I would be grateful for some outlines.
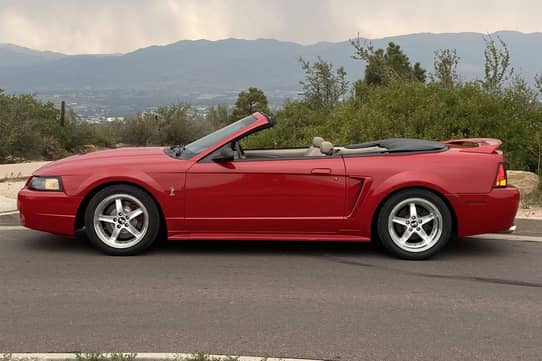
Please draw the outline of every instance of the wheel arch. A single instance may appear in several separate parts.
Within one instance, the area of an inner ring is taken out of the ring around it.
[[[140,185],[133,182],[125,181],[110,181],[98,185],[88,191],[81,202],[79,206],[76,214],[75,227],[75,231],[76,231],[84,227],[84,222],[85,212],[88,205],[93,196],[101,190],[111,186],[118,185],[128,185],[139,189],[143,191],[154,201],[157,206],[160,216],[160,227],[159,236],[167,235],[167,224],[165,216],[162,207],[160,203],[152,193],[144,187]]]
[[[428,191],[439,197],[446,205],[450,211],[452,218],[452,237],[457,237],[458,225],[457,216],[454,208],[452,204],[448,198],[441,192],[432,188],[425,186],[406,186],[394,190],[388,194],[379,202],[377,207],[374,212],[371,221],[371,239],[378,240],[377,224],[380,213],[383,206],[391,197],[400,192],[407,190],[416,190],[416,189]]]

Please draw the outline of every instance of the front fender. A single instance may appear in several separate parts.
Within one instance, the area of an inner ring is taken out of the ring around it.
[[[150,174],[131,168],[126,168],[120,167],[115,170],[115,175],[99,172],[86,176],[76,175],[63,177],[66,193],[76,199],[78,199],[77,211],[78,213],[85,200],[94,190],[108,184],[119,183],[129,183],[139,187],[149,192],[156,201],[165,219],[168,232],[178,233],[184,229],[184,217],[183,190],[181,185],[184,181],[184,177],[180,177],[177,173],[178,183],[176,189],[178,192],[171,193],[168,185],[163,182],[158,181]]]
[[[112,183],[119,183],[123,182],[128,183],[132,183],[148,191],[156,198],[162,198],[166,191],[158,182],[147,173],[129,168],[122,168],[122,167],[115,170],[116,175],[98,172],[82,178],[81,176],[67,176],[62,178],[68,178],[65,182],[67,185],[66,189],[70,196],[83,197],[87,195],[92,190],[105,184]],[[81,181],[74,187],[69,187],[71,178]]]

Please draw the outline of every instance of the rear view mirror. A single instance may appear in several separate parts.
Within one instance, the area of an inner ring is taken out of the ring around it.
[[[230,162],[234,161],[234,152],[231,147],[225,147],[220,150],[220,152],[213,157],[213,161],[220,163]]]

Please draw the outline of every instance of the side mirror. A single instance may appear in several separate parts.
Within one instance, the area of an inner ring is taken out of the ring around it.
[[[223,163],[230,162],[234,161],[234,157],[235,158],[233,149],[230,147],[223,147],[220,152],[213,157],[213,161],[217,162],[218,163]]]

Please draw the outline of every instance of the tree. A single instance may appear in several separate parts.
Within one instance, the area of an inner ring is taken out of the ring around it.
[[[354,54],[352,58],[366,62],[364,81],[370,85],[387,85],[394,81],[406,80],[411,81],[425,82],[426,78],[426,70],[421,67],[420,63],[411,64],[409,59],[404,53],[399,46],[391,41],[386,49],[375,49],[370,43],[362,42],[360,38],[349,41],[354,48]]]
[[[541,115],[535,135],[536,139],[536,143],[538,148],[538,152],[537,157],[538,157],[537,170],[538,175],[542,177],[542,121],[542,115]],[[535,75],[535,86],[542,97],[542,73]],[[539,112],[542,114],[542,111]]]
[[[497,37],[500,47],[497,44],[491,35],[484,38],[486,46],[484,52],[484,57],[485,61],[484,66],[484,78],[483,85],[486,90],[491,91],[497,90],[501,88],[503,82],[511,78],[514,71],[510,61],[510,53],[506,44],[500,37]]]
[[[302,85],[305,101],[313,107],[317,109],[321,109],[325,110],[334,107],[348,91],[348,83],[346,80],[346,74],[344,67],[340,67],[334,72],[332,64],[324,61],[319,57],[317,61],[312,63],[301,58],[299,60],[305,73],[304,81],[299,82]]]
[[[257,112],[269,113],[269,109],[267,97],[263,91],[255,87],[251,87],[246,91],[240,92],[231,115],[232,122],[245,117]]]
[[[193,110],[189,105],[183,103],[159,107],[156,111],[140,113],[135,118],[127,119],[123,123],[121,139],[123,143],[140,146],[159,145],[187,144],[201,136],[204,132],[201,119]]]
[[[230,117],[229,113],[228,106],[224,104],[216,105],[209,108],[205,118],[208,125],[211,129],[218,129],[223,127],[230,122]]]
[[[542,95],[542,73],[535,75],[535,85],[541,95]]]
[[[442,49],[435,52],[434,69],[435,72],[433,78],[434,81],[439,83],[446,88],[453,88],[455,84],[459,82],[459,77],[457,71],[457,67],[459,63],[460,58],[456,55],[456,50]]]

